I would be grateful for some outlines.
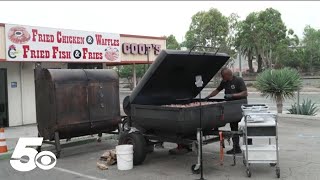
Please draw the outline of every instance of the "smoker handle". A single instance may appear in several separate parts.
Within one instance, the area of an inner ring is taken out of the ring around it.
[[[216,55],[217,54],[220,48],[221,47],[218,48],[210,46],[194,46],[190,49],[189,54],[190,55],[192,51],[196,48],[201,48],[199,47],[203,48],[212,49],[216,49],[216,52],[213,54]],[[204,55],[207,53],[205,52],[202,54]]]

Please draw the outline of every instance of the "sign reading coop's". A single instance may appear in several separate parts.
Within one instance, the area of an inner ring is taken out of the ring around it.
[[[18,25],[6,24],[5,27],[6,43],[7,61],[29,61],[78,62],[120,62],[120,34],[105,33],[60,29],[37,27]]]

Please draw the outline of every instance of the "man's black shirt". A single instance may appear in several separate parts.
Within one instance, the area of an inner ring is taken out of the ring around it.
[[[247,89],[243,79],[241,77],[233,76],[233,79],[230,81],[221,81],[221,82],[217,89],[220,91],[224,89],[225,89],[225,94],[232,94],[239,93],[243,91],[247,91]],[[247,97],[242,97],[238,99],[247,99]]]

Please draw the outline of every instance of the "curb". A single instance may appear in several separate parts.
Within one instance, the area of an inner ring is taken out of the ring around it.
[[[82,138],[74,140],[73,141],[61,144],[61,148],[65,148],[77,146],[87,144],[89,144],[97,141],[97,138],[95,137],[91,137],[89,138]],[[0,155],[0,161],[3,160],[9,160],[11,157],[14,150],[15,149],[10,149],[12,150],[8,150],[8,152],[1,154]],[[118,135],[116,134],[108,134],[106,135],[101,137],[101,140],[105,140],[118,139]],[[49,147],[53,145],[51,145],[45,144],[44,148]]]
[[[304,115],[288,114],[278,114],[278,117],[281,118],[282,122],[283,120],[287,121],[296,122],[301,122],[305,123],[309,121],[309,122],[313,122],[320,123],[320,117],[318,116],[310,116]]]
[[[320,120],[320,118],[316,116],[303,115],[297,114],[279,114],[280,117],[291,118],[307,119],[314,120]]]
[[[8,152],[1,154],[0,155],[0,161],[3,160],[10,159],[11,155],[12,157],[13,150],[9,150]]]

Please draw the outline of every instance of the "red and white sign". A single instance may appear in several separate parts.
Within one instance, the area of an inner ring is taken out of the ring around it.
[[[60,29],[37,27],[19,25],[5,24],[6,47],[7,61],[44,61],[51,62],[49,61],[57,62],[55,61],[64,62],[120,62],[121,47],[119,34],[80,31]]]

